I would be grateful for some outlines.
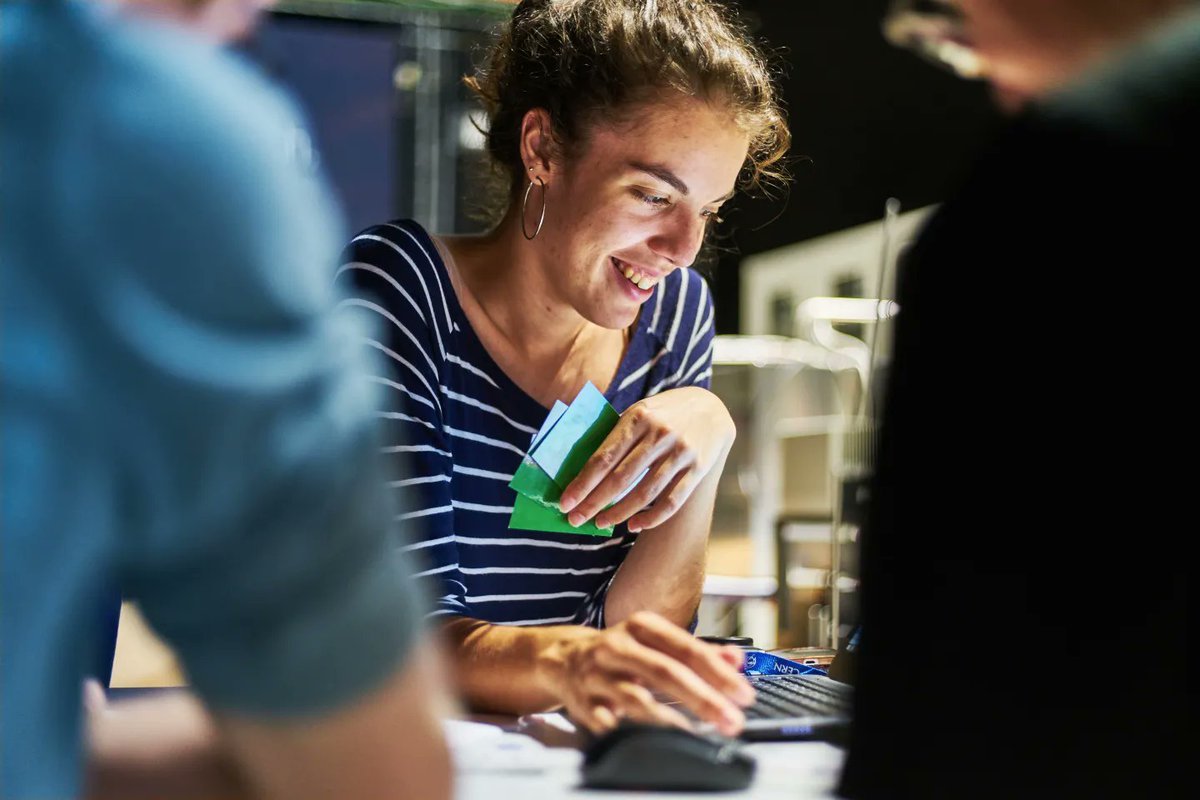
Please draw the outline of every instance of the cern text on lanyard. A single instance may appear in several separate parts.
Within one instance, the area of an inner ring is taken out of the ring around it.
[[[747,650],[744,655],[743,671],[746,676],[783,675],[827,675],[826,671],[811,665],[807,665],[771,654],[763,651]]]

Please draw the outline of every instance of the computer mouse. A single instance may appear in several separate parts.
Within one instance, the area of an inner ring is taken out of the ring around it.
[[[701,735],[673,727],[660,726],[626,721],[610,732],[596,738],[586,747],[583,768],[583,785],[588,788],[687,791],[726,791],[746,788],[751,783],[756,766],[753,758],[743,752],[737,740],[718,736]]]

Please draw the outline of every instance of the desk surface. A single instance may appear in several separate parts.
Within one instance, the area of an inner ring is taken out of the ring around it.
[[[756,800],[805,800],[809,798],[833,798],[844,755],[843,751],[829,744],[814,742],[779,742],[746,744],[746,750],[758,761],[754,782],[747,790],[715,794],[708,793],[598,792],[580,787],[581,753],[577,747],[578,739],[566,721],[556,715],[537,715],[533,725],[516,726],[510,718],[478,717],[469,722],[452,721],[446,724],[457,777],[456,800],[558,800],[562,798],[585,798],[609,800],[668,797],[672,800],[710,800],[713,796],[748,798]]]
[[[822,742],[765,742],[745,744],[746,751],[756,759],[757,767],[753,783],[746,791],[718,793],[598,792],[580,787],[583,739],[563,715],[550,713],[521,718],[495,715],[477,715],[468,720],[447,720],[444,724],[456,774],[455,800],[559,800],[563,798],[588,798],[592,800],[624,800],[658,798],[674,800],[710,800],[714,797],[756,800],[829,800],[839,779],[845,751]],[[114,700],[179,689],[145,688],[113,690],[110,695]]]

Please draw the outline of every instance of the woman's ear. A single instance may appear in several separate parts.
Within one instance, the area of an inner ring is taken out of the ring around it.
[[[524,164],[525,178],[532,180],[539,177],[547,184],[556,175],[559,164],[558,147],[553,135],[550,115],[548,111],[542,108],[533,108],[526,112],[522,120],[520,139],[520,154]]]

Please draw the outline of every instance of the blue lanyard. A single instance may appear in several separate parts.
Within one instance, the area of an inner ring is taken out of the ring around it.
[[[749,676],[780,675],[827,675],[826,671],[811,665],[803,664],[762,651],[752,650],[746,650],[744,657],[743,673]]]

